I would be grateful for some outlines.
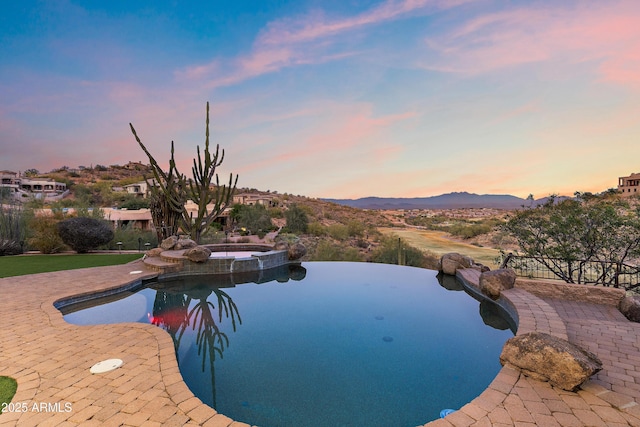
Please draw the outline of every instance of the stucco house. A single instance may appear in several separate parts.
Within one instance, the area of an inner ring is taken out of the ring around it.
[[[630,197],[636,195],[640,195],[640,173],[632,173],[628,176],[624,177],[619,177],[618,191],[620,192],[623,197]]]

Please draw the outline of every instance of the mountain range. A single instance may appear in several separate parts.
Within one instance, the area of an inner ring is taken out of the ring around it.
[[[364,209],[377,209],[382,210],[405,209],[443,209],[476,208],[515,209],[521,208],[524,206],[536,206],[545,203],[548,199],[547,197],[531,201],[511,195],[496,195],[486,194],[482,195],[465,192],[454,192],[437,196],[416,198],[392,198],[370,197],[355,199],[321,199],[329,202]],[[558,201],[565,197],[557,197]]]

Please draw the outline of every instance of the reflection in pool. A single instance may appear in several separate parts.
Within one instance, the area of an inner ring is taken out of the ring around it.
[[[74,311],[73,305],[61,308],[68,322],[81,324],[136,320],[151,322],[165,329],[173,339],[182,375],[194,394],[220,412],[236,420],[264,427],[303,426],[415,426],[437,418],[443,408],[459,408],[480,394],[500,370],[499,355],[504,341],[511,336],[510,321],[492,301],[479,303],[463,291],[454,278],[438,279],[435,271],[381,264],[315,262],[293,270],[279,269],[275,277],[248,278],[257,283],[233,284],[243,282],[236,277],[192,277],[154,283],[148,288],[105,306]]]

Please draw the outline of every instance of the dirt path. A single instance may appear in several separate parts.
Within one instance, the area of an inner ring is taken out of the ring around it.
[[[449,252],[457,252],[469,256],[475,260],[492,268],[497,268],[496,259],[500,253],[498,250],[490,248],[476,246],[453,240],[449,238],[447,233],[439,231],[414,229],[410,228],[378,228],[379,231],[386,235],[396,235],[404,240],[408,243],[417,248],[430,251],[439,255]]]

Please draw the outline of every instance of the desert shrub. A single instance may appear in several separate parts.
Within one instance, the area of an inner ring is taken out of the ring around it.
[[[136,197],[128,198],[120,204],[120,208],[124,209],[133,210],[138,210],[144,208],[149,208],[149,199],[142,198]]]
[[[357,262],[364,261],[364,258],[356,248],[350,247],[345,247],[340,244],[335,244],[327,240],[323,240],[318,245],[314,253],[311,257],[311,260],[316,261],[355,261]]]
[[[237,223],[238,227],[246,229],[251,234],[265,235],[265,233],[274,229],[274,227],[271,221],[271,217],[265,206],[257,204],[252,206],[250,205],[238,205],[234,205],[232,212],[232,217]]]
[[[455,236],[461,237],[467,239],[478,236],[479,235],[488,233],[492,231],[492,227],[488,224],[476,223],[456,223],[448,228],[448,232]]]
[[[85,253],[111,241],[114,236],[114,232],[109,223],[95,218],[79,217],[63,220],[58,223],[58,232],[64,243],[69,246],[78,253]]]
[[[272,218],[284,218],[284,213],[281,207],[273,207],[268,209],[269,214],[271,217]]]
[[[23,209],[16,205],[11,204],[0,208],[0,256],[7,255],[14,255],[22,253],[26,234],[26,228],[27,216]]]
[[[29,247],[39,251],[44,254],[50,254],[57,253],[65,249],[65,245],[58,232],[57,223],[58,225],[59,220],[53,217],[49,217],[35,216],[29,222],[29,226],[31,237],[27,240]]]
[[[291,233],[306,233],[309,224],[308,215],[305,209],[293,203],[285,213],[286,225],[287,231]]]
[[[237,243],[251,243],[251,239],[248,237],[241,237],[234,242]]]
[[[401,239],[393,236],[389,236],[382,239],[379,247],[372,254],[371,259],[373,262],[390,264],[394,264],[428,268],[435,268],[437,265],[437,256],[430,253],[426,254],[416,248],[409,245]]]
[[[147,249],[144,243],[149,243],[151,247],[158,247],[157,236],[156,231],[142,230],[135,228],[130,225],[127,225],[123,227],[119,227],[114,230],[114,237],[106,244],[99,247],[100,249],[115,250],[119,249],[132,250]],[[121,248],[117,245],[118,242],[123,243]]]
[[[337,240],[343,241],[349,239],[349,230],[347,226],[342,224],[333,224],[328,226],[328,235]]]
[[[315,236],[319,237],[327,235],[327,228],[320,223],[316,221],[315,221],[308,224],[307,233],[312,235]]]
[[[357,220],[349,220],[346,225],[347,227],[348,235],[352,237],[361,237],[364,235],[365,229],[365,225],[361,222]]]

